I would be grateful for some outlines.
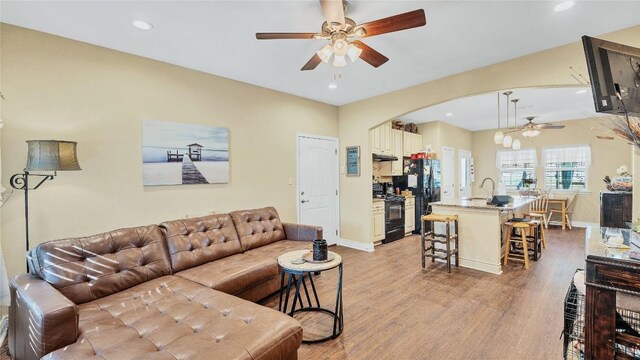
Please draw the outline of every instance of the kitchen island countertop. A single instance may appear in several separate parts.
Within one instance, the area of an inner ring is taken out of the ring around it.
[[[455,207],[487,210],[508,211],[513,211],[528,205],[536,200],[538,197],[528,196],[517,196],[513,197],[513,201],[504,206],[498,206],[491,204],[487,204],[485,198],[476,197],[461,199],[455,199],[451,201],[442,201],[431,203],[432,206]]]

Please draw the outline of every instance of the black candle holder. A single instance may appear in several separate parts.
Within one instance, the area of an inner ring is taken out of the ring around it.
[[[313,243],[313,260],[316,261],[323,261],[327,260],[328,256],[328,248],[327,243],[325,239],[316,239]]]

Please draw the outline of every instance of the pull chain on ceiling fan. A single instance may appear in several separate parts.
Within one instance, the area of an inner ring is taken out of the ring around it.
[[[388,58],[355,38],[364,38],[419,27],[426,25],[426,18],[423,8],[358,25],[350,18],[345,17],[345,12],[347,5],[346,1],[336,0],[320,0],[324,16],[326,20],[322,25],[320,33],[256,33],[256,39],[261,40],[286,39],[320,39],[329,40],[330,44],[323,46],[300,70],[314,70],[321,62],[328,63],[333,57],[332,66],[337,67],[347,66],[347,57],[353,62],[360,58],[376,68],[387,62]]]

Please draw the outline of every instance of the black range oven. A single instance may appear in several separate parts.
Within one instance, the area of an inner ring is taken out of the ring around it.
[[[395,195],[386,195],[385,200],[385,238],[381,243],[388,243],[403,238],[405,233],[404,231],[405,227],[404,197]]]

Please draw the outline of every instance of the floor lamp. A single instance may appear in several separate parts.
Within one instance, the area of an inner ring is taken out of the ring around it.
[[[77,155],[76,151],[77,143],[69,141],[49,140],[28,140],[28,153],[27,164],[23,172],[13,175],[10,179],[10,185],[15,189],[24,190],[25,216],[25,245],[27,253],[27,271],[29,271],[28,252],[30,250],[29,235],[29,220],[28,195],[30,190],[35,190],[48,180],[52,180],[57,175],[57,171],[66,171],[81,170],[77,159]],[[54,172],[51,174],[32,174],[32,171]],[[30,177],[35,180],[34,185],[30,185]]]

